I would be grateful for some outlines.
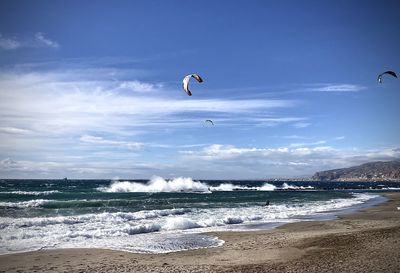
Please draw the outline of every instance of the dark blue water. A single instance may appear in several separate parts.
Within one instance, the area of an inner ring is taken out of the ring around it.
[[[269,191],[255,190],[266,184],[262,181],[228,181],[202,180],[201,183],[206,184],[211,188],[224,184],[233,185],[233,189],[226,191],[216,190],[209,194],[195,194],[189,190],[172,192],[131,192],[127,189],[117,192],[106,192],[101,190],[110,186],[114,182],[109,180],[0,180],[0,217],[29,217],[80,214],[102,212],[132,212],[144,210],[150,210],[180,208],[206,208],[233,207],[244,204],[248,206],[263,204],[267,200],[274,204],[285,202],[292,202],[319,201],[334,198],[344,198],[351,197],[350,192],[374,192],[391,189],[400,189],[400,184],[395,182],[327,182],[304,181],[283,182],[277,181],[266,183],[277,188]],[[145,185],[149,181],[143,180],[127,180]],[[36,204],[33,200],[39,200]]]

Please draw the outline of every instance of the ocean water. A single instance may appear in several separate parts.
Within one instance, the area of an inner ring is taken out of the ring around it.
[[[190,178],[178,178],[171,180],[165,180],[160,177],[154,177],[150,180],[111,181],[107,180],[0,180],[0,254],[19,252],[42,249],[91,247],[113,249],[144,253],[160,253],[218,246],[225,242],[217,238],[203,233],[207,231],[266,229],[285,223],[304,220],[327,219],[351,209],[382,200],[379,193],[386,190],[400,190],[400,184],[387,182],[368,183],[320,182],[286,182],[240,181],[195,181]],[[268,200],[270,205],[264,206]]]

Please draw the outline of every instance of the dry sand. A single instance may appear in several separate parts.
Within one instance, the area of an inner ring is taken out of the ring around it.
[[[394,272],[400,272],[400,209],[400,193],[386,193],[389,201],[383,204],[341,217],[337,220],[325,221],[310,221],[288,224],[272,230],[249,232],[217,232],[211,233],[226,241],[221,247],[163,254],[139,254],[117,251],[97,249],[71,249],[47,250],[5,255],[0,256],[0,272],[156,272],[241,272],[245,273],[256,272]]]

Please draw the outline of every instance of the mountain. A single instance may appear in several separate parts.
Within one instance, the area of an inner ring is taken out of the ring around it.
[[[315,180],[324,181],[390,181],[400,181],[400,159],[395,161],[379,162],[373,162],[367,163],[357,166],[346,168],[336,169],[316,172],[312,178]]]

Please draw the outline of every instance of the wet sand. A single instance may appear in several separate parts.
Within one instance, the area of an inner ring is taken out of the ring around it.
[[[98,249],[73,249],[43,250],[31,252],[5,255],[0,256],[0,272],[153,272],[241,272],[245,273],[260,272],[400,272],[400,209],[400,192],[384,194],[389,198],[388,202],[328,221],[309,221],[287,224],[271,230],[261,231],[231,232],[216,232],[210,233],[225,241],[224,245],[220,247],[163,254],[137,254],[118,251]]]

